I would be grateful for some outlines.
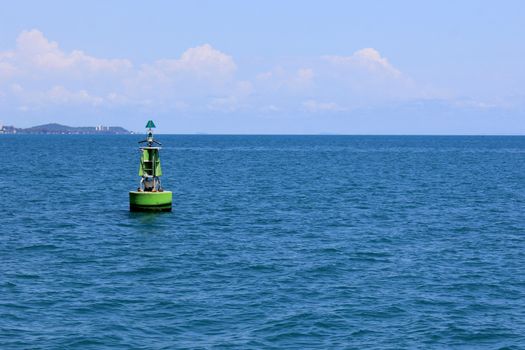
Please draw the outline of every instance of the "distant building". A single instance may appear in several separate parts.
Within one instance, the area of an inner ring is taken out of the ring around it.
[[[13,134],[17,133],[17,129],[15,127],[11,126],[6,126],[0,125],[0,134]]]
[[[99,125],[95,127],[96,131],[109,131],[109,127],[107,126]]]

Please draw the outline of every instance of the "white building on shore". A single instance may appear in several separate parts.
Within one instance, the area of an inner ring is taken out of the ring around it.
[[[109,127],[107,126],[99,125],[95,127],[96,131],[109,131]]]

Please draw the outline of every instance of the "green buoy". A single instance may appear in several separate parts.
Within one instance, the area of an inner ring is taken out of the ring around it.
[[[139,188],[135,191],[129,191],[130,207],[130,211],[171,211],[172,207],[172,192],[163,190],[160,179],[162,173],[159,152],[161,144],[153,138],[153,133],[151,129],[156,127],[152,120],[149,120],[146,126],[148,131],[146,140],[141,141],[138,143],[146,143],[146,146],[140,147],[141,155],[139,171],[141,178]]]

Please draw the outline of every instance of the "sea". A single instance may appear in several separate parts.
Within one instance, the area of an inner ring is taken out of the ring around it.
[[[129,213],[128,191],[138,188],[139,144],[145,135],[0,135],[0,349],[525,349],[525,137],[467,136],[236,136],[205,135],[160,135],[164,189],[173,191],[173,211],[168,213]]]

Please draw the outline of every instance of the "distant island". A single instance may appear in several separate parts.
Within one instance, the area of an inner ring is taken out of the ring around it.
[[[0,125],[0,134],[66,134],[83,135],[87,134],[116,135],[132,134],[134,133],[118,126],[104,126],[102,125],[90,127],[74,127],[53,123],[27,128],[17,128],[13,126],[4,126]]]

